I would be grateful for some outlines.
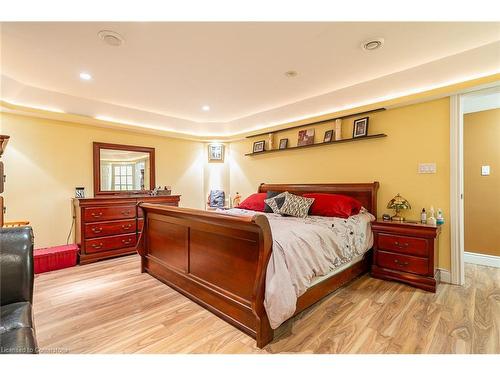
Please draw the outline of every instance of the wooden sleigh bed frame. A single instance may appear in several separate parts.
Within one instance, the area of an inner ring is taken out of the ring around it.
[[[272,236],[268,220],[263,214],[252,217],[239,217],[213,212],[143,203],[139,205],[144,212],[144,227],[136,249],[141,257],[141,271],[148,273],[186,296],[255,339],[258,347],[262,348],[273,340],[274,331],[270,326],[264,306],[266,271],[272,250]],[[299,195],[307,193],[324,193],[349,195],[360,201],[366,209],[376,216],[378,182],[370,183],[336,184],[261,184],[257,192],[278,191],[287,191]],[[298,300],[295,315],[302,311],[351,280],[368,271],[370,263],[370,250],[362,260],[342,271],[308,289]]]

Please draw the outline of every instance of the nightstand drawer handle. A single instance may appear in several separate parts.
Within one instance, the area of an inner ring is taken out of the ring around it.
[[[394,245],[401,248],[406,247],[407,247],[410,245],[407,243],[400,244],[397,240],[396,242],[395,240]]]
[[[395,259],[394,262],[395,263],[401,266],[406,266],[410,263],[406,262],[401,262],[397,259]]]

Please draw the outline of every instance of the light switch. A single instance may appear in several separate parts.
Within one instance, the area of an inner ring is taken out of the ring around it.
[[[418,168],[418,173],[421,174],[431,174],[436,173],[436,163],[419,163]]]
[[[482,166],[481,169],[481,174],[482,176],[486,176],[490,175],[490,166],[488,165],[484,166]]]

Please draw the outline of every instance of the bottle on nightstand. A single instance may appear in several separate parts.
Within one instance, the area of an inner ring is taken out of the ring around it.
[[[440,208],[438,208],[436,222],[437,225],[443,225],[444,223],[444,219],[442,211]]]
[[[426,208],[423,208],[421,214],[421,222],[422,224],[426,224],[427,222],[427,215],[425,209]]]

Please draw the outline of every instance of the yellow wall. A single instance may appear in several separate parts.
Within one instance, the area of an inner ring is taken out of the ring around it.
[[[207,144],[203,143],[108,129],[73,123],[6,114],[0,114],[1,132],[12,136],[4,158],[7,173],[6,198],[8,220],[29,219],[33,224],[37,238],[37,247],[65,243],[71,222],[71,201],[75,186],[86,186],[87,197],[92,195],[92,141],[141,145],[155,147],[157,154],[156,172],[158,184],[173,186],[174,191],[184,195],[180,203],[187,207],[203,208],[209,189],[221,187],[232,196],[238,191],[245,197],[255,191],[261,182],[292,183],[380,181],[378,214],[389,212],[384,205],[399,192],[411,202],[413,209],[405,214],[407,218],[418,219],[421,208],[432,206],[443,209],[446,221],[440,239],[439,268],[450,269],[449,196],[449,98],[444,98],[400,107],[370,115],[369,134],[386,133],[388,137],[378,139],[248,157],[243,155],[250,151],[256,138],[226,143],[225,163],[207,163]],[[437,163],[437,174],[417,174],[418,163]],[[296,144],[297,130],[280,133],[275,140],[276,145],[281,138],[289,138],[289,147]],[[332,123],[316,126],[316,142],[322,141],[325,130],[334,128]],[[343,138],[352,136],[352,120],[343,121]]]
[[[418,219],[422,208],[432,206],[444,209],[445,220],[449,218],[449,190],[450,186],[449,167],[449,99],[445,98],[428,102],[401,107],[370,115],[369,134],[386,133],[388,137],[357,142],[336,144],[322,147],[253,156],[243,156],[252,150],[252,143],[261,138],[253,138],[231,144],[230,185],[232,194],[238,191],[245,197],[254,192],[261,182],[287,183],[354,182],[379,181],[378,208],[379,215],[390,211],[385,208],[388,201],[395,195],[399,193],[409,200],[413,209],[403,214],[408,218]],[[439,252],[439,267],[450,270],[450,235],[448,222],[446,222],[440,237]],[[417,174],[418,163],[436,162],[437,166],[437,174]],[[289,147],[296,144],[298,129],[281,133],[277,137],[275,144],[281,138],[289,138]],[[332,123],[316,127],[316,142],[322,141],[325,130],[334,128]],[[343,122],[343,138],[352,136],[352,120]]]
[[[93,196],[92,141],[116,143],[154,147],[156,152],[156,185],[171,185],[174,193],[182,194],[181,205],[186,207],[203,208],[204,196],[204,167],[207,157],[202,143],[107,129],[92,126],[2,113],[0,117],[0,133],[12,136],[3,158],[7,177],[5,189],[6,221],[12,221],[25,219],[29,220],[34,228],[36,247],[42,247],[65,244],[72,220],[71,201],[76,186],[84,186],[87,198]]]
[[[500,109],[469,113],[464,116],[464,174],[465,246],[466,251],[500,256],[500,231],[493,229],[500,216]],[[481,165],[490,165],[490,176],[481,176]]]

